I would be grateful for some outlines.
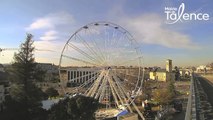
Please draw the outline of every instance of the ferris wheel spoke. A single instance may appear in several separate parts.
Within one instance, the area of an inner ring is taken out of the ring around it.
[[[106,78],[105,76],[105,80],[104,80],[102,88],[104,89],[100,89],[100,93],[99,102],[101,102],[105,96],[107,88],[108,87]]]
[[[117,65],[120,66],[121,66],[131,62],[134,61],[139,60],[137,59],[142,58],[140,56],[129,60],[123,61],[125,62],[119,62],[121,63]]]
[[[99,51],[100,55],[104,62],[105,62],[105,56],[103,52],[100,48],[100,47],[97,43],[95,39],[98,39],[96,38],[95,37],[92,33],[90,29],[89,27],[88,31],[91,33],[89,34],[92,34],[92,39],[90,39],[93,43],[93,44],[96,49],[96,51]]]
[[[102,89],[98,89],[97,94],[96,92],[95,99],[101,98],[100,97],[101,95],[102,97],[101,92],[103,94],[105,90],[105,87],[107,83],[106,76],[104,76],[102,83],[100,86],[100,88],[104,88]],[[101,100],[102,100],[103,99],[101,99]]]
[[[107,58],[106,58],[108,62],[109,60],[109,46],[110,48],[109,43],[109,32],[107,32],[107,28],[109,27],[106,27],[105,29],[105,33],[104,37],[105,35],[104,41],[105,39],[105,49]]]
[[[63,57],[71,59],[77,61],[88,64],[95,66],[100,66],[98,64],[90,62],[77,58],[66,55],[62,55]]]
[[[74,45],[72,43],[68,43],[69,46],[71,47],[84,56],[95,62],[96,62],[100,64],[99,61],[98,61],[94,58],[92,57],[88,54]]]
[[[117,86],[115,81],[114,83],[115,79],[114,79],[112,74],[111,74],[108,76],[110,80],[109,81],[111,82],[113,89],[114,87],[115,92],[118,97],[118,98],[122,105],[123,103],[124,105],[124,102],[121,96],[121,93],[120,93],[118,85]]]
[[[120,74],[125,74],[127,76],[138,77],[138,74],[136,75],[129,73],[120,71],[116,71]]]
[[[89,28],[89,32],[90,32],[92,38],[91,38],[91,41],[93,42],[93,44],[95,47],[94,48],[96,48],[96,51],[98,51],[100,53],[100,55],[103,60],[106,63],[106,57],[103,51],[103,46],[102,45],[100,45],[100,43],[98,44],[97,41],[99,41],[100,39],[97,39],[97,37],[95,37],[96,34],[94,34],[92,33],[91,28]],[[95,29],[95,28],[94,29]],[[99,37],[99,36],[98,36]]]
[[[120,35],[118,39],[115,41],[114,46],[115,46],[119,45],[119,41],[120,41],[124,38],[125,34],[121,34],[123,35]]]
[[[96,56],[99,62],[102,63],[104,62],[104,59],[99,55],[98,54],[91,46],[88,42],[85,42],[87,41],[83,39],[81,35],[77,34],[76,35],[82,42],[87,48],[90,52],[92,54],[94,55],[92,56]]]
[[[97,90],[101,82],[103,77],[104,77],[105,71],[101,71],[100,75],[98,77],[94,83],[94,84],[87,93],[86,95],[92,97],[93,97]]]
[[[125,51],[128,51],[126,50],[123,47],[122,48],[120,46],[117,45],[121,45],[119,44],[119,41],[125,41],[125,38],[124,37],[125,37],[125,34],[123,34],[115,41],[114,46],[115,46],[117,53],[121,54],[118,56],[120,58],[121,56],[125,56],[126,54]],[[116,63],[120,63],[121,61],[119,59],[114,59],[112,60],[115,65]],[[115,38],[116,39],[116,38]],[[123,49],[123,50],[122,50]]]
[[[120,70],[116,71],[120,74],[117,74],[124,77],[122,77],[124,81],[125,82],[131,85],[132,87],[133,85],[139,87],[141,82],[140,68],[134,68],[136,69],[131,68],[133,69],[129,69],[125,71],[118,71]],[[135,87],[133,91],[136,91],[137,88]]]

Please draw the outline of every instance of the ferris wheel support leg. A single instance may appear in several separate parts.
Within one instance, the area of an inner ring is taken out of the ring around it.
[[[145,119],[143,115],[138,108],[134,102],[132,102],[132,104],[135,109],[141,118],[142,120],[146,120]],[[121,87],[122,90],[130,101],[132,101],[131,97],[125,93],[125,90]],[[115,79],[119,80],[118,79],[117,76]]]
[[[104,77],[102,82],[98,90],[96,96],[95,94],[95,99],[98,99],[99,95],[100,97],[103,90],[104,92],[106,84],[107,83],[106,78],[107,77]]]
[[[116,94],[114,89],[112,85],[112,81],[111,83],[110,78],[108,78],[109,85],[112,92],[113,98],[114,98],[118,108],[119,104],[120,105]]]
[[[115,80],[116,81],[114,78],[114,81],[113,81],[113,80],[114,76],[113,78],[110,72],[110,79],[109,80],[111,81],[112,85],[113,89],[114,87],[115,92],[119,99],[122,105],[127,104],[127,106],[131,113],[132,111],[131,107],[130,107],[125,99],[126,99],[125,96],[123,96],[125,101],[123,101],[122,97],[120,95],[124,93],[119,94],[119,92],[117,92],[122,90],[119,90],[119,86],[115,84],[116,82],[114,82]],[[125,103],[124,104],[124,102],[125,102]]]
[[[94,97],[95,94],[97,90],[99,85],[100,85],[101,80],[103,77],[105,73],[105,71],[102,71],[101,73],[95,82],[93,86],[87,94],[86,96],[93,97]]]
[[[117,84],[119,83],[117,76],[114,76],[115,82],[117,85],[118,89],[123,96],[124,98],[125,103],[127,106],[130,112],[132,113],[133,111],[128,102],[127,98],[127,94],[125,94],[125,91],[121,88],[121,84]]]

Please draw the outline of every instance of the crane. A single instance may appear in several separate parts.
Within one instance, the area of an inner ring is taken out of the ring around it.
[[[2,51],[9,50],[18,50],[18,48],[0,48],[0,54]]]
[[[2,51],[13,50],[20,50],[17,48],[0,48],[0,54]],[[56,51],[45,49],[37,49],[35,48],[36,51],[47,51],[54,52]]]

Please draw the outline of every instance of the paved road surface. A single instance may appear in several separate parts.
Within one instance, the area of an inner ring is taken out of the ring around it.
[[[209,82],[208,83],[208,79],[207,81],[206,79],[202,77],[198,77],[198,79],[200,82],[202,86],[205,93],[206,93],[208,97],[208,101],[213,107],[213,84]]]
[[[200,86],[201,84],[203,91],[206,93],[204,94],[200,94],[200,105],[201,109],[198,109],[198,113],[196,114],[200,115],[198,116],[207,120],[213,120],[213,106],[212,108],[213,104],[213,84],[211,83],[206,79],[202,77],[198,77],[198,79],[196,79],[200,82]]]

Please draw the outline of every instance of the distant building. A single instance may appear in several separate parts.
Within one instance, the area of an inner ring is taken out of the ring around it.
[[[181,77],[183,78],[191,76],[191,74],[190,70],[185,69],[181,69],[179,70],[180,76]]]
[[[196,68],[196,72],[206,72],[212,70],[212,68],[204,65],[200,65],[200,66]]]
[[[48,73],[58,73],[58,67],[56,65],[49,63],[37,63],[37,67],[38,67],[47,72]]]
[[[37,63],[37,67],[46,72],[44,80],[46,81],[50,81],[53,80],[58,77],[59,79],[58,72],[58,66],[55,65],[50,63]]]
[[[166,62],[166,69],[155,69],[155,70],[150,72],[149,75],[150,75],[150,79],[154,80],[163,81],[174,80],[175,78],[175,74],[172,70],[172,60],[168,59]]]

